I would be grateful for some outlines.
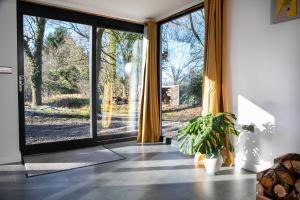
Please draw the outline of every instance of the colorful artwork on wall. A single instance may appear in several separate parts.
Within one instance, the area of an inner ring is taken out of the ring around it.
[[[300,17],[300,0],[272,0],[272,23],[278,23],[294,19]]]

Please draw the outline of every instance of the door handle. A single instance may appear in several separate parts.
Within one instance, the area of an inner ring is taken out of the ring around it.
[[[23,91],[24,81],[24,75],[19,75],[18,78],[18,88],[19,92],[22,92]]]

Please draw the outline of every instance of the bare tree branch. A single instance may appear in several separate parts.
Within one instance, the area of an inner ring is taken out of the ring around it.
[[[102,53],[110,58],[114,61],[116,61],[116,58],[113,56],[104,51],[103,47],[101,50]]]
[[[191,29],[195,37],[200,43],[202,46],[203,47],[204,47],[204,43],[202,41],[200,37],[195,29],[193,22],[193,19],[191,13],[189,15],[189,19],[191,27]]]

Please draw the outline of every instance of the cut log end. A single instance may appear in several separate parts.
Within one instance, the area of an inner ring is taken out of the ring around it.
[[[276,184],[274,187],[274,192],[277,196],[277,197],[281,198],[285,197],[288,193],[288,185]]]
[[[263,185],[258,182],[257,181],[256,188],[256,193],[262,195],[264,194],[264,189]]]
[[[295,179],[291,172],[283,166],[281,164],[277,164],[273,167],[276,174],[276,176],[277,180],[290,185],[294,185],[295,183]]]
[[[273,186],[276,182],[277,181],[276,179],[276,175],[274,170],[272,169],[270,169],[261,179],[261,181],[260,181],[263,186],[267,188],[269,188]]]

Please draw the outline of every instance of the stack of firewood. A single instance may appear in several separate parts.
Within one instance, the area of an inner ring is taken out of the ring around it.
[[[300,200],[300,154],[287,154],[274,160],[275,165],[271,168],[258,173],[257,174],[256,193],[257,199],[261,200],[278,199],[296,200]]]

